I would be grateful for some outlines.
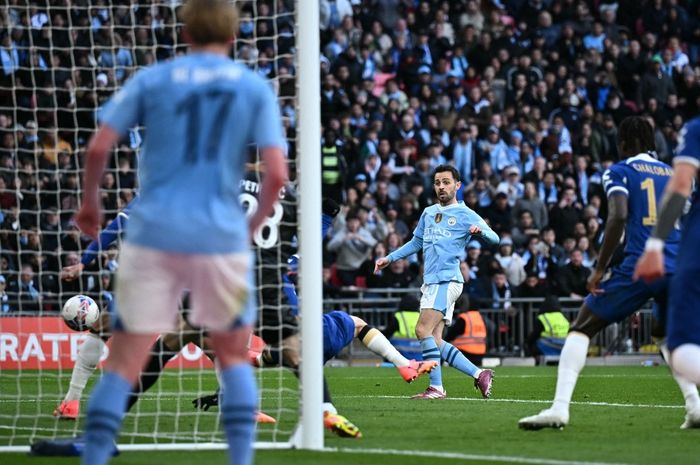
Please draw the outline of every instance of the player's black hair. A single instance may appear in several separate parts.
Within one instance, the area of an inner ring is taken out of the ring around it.
[[[618,130],[618,135],[619,145],[623,154],[627,156],[650,152],[655,150],[655,143],[654,130],[645,117],[639,116],[631,116],[624,119],[620,124]]]
[[[436,174],[449,171],[452,175],[452,176],[456,183],[460,181],[460,174],[458,170],[454,167],[452,165],[446,164],[441,164],[436,167],[433,173],[433,181],[434,179]]]

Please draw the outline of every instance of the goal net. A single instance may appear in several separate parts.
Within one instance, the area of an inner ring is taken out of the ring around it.
[[[119,260],[119,240],[86,256],[90,241],[77,230],[71,219],[77,210],[81,192],[80,175],[88,139],[94,131],[101,106],[139,68],[176,57],[187,50],[178,16],[179,1],[148,1],[96,0],[19,2],[3,0],[0,17],[0,271],[0,450],[24,450],[36,440],[81,435],[87,401],[109,347],[109,341],[84,390],[71,381],[77,358],[89,341],[102,352],[100,338],[68,329],[59,315],[62,304],[76,293],[93,297],[105,312],[112,298],[112,287]],[[225,446],[217,406],[206,411],[196,408],[192,400],[214,393],[219,385],[201,333],[182,324],[182,331],[167,337],[179,349],[161,359],[167,363],[156,383],[140,397],[126,416],[118,444],[131,448],[221,447]],[[292,0],[237,0],[242,19],[233,55],[269,80],[278,96],[289,141],[290,173],[296,173],[296,128],[299,115],[296,74],[296,2]],[[287,318],[282,279],[287,270],[287,258],[297,249],[296,188],[292,181],[262,229],[255,235],[257,298],[261,310],[258,333],[273,343],[296,331],[294,320]],[[258,369],[261,411],[275,418],[276,423],[258,425],[258,446],[285,447],[292,444],[300,416],[300,382],[285,368]],[[121,212],[138,193],[138,159],[142,144],[142,128],[133,128],[115,150],[101,187],[106,226],[112,219],[127,218]],[[249,212],[256,207],[260,176],[257,157],[252,150],[247,179],[241,186],[240,200]],[[80,412],[55,412],[67,400],[79,400]],[[64,268],[85,266],[77,277],[69,281],[61,272]],[[107,322],[99,336],[106,341],[110,330]],[[120,220],[114,228],[116,239],[123,224]],[[181,308],[186,315],[188,303],[185,297]],[[58,418],[76,416],[77,422]]]

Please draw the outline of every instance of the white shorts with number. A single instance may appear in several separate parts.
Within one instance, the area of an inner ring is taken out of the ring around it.
[[[463,283],[452,281],[435,284],[425,284],[421,286],[422,297],[420,303],[420,309],[434,309],[441,312],[444,316],[443,318],[447,326],[451,324],[453,314],[456,301],[462,293]]]
[[[157,333],[173,331],[178,320],[178,307],[184,291],[189,289],[191,309],[188,320],[192,325],[212,330],[226,331],[239,324],[254,324],[256,311],[251,290],[252,276],[250,255],[246,253],[215,255],[182,254],[170,253],[126,243],[120,251],[120,266],[117,273],[115,303],[117,318],[115,329],[136,333]]]

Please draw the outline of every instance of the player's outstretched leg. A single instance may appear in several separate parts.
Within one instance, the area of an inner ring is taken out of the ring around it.
[[[483,398],[489,398],[491,395],[493,375],[493,370],[482,370],[472,363],[457,349],[451,344],[443,340],[440,347],[441,358],[451,366],[464,373],[474,378],[474,387],[480,391]]]
[[[113,343],[104,373],[100,380],[93,390],[88,404],[85,428],[85,447],[82,458],[82,465],[105,465],[113,452],[113,444],[121,424],[128,397],[143,365],[148,357],[148,348],[151,344],[156,334],[130,334],[118,332],[113,337]]]
[[[390,342],[381,332],[361,319],[355,316],[351,316],[355,325],[355,332],[358,339],[371,351],[396,366],[401,376],[407,383],[411,383],[420,376],[433,370],[439,364],[433,360],[428,360],[420,362],[406,359]]]
[[[71,376],[69,389],[64,399],[54,411],[53,416],[63,419],[74,420],[78,418],[82,393],[91,375],[93,374],[102,355],[105,344],[99,336],[89,332],[87,337],[81,346],[78,352],[76,361]]]
[[[680,376],[672,367],[671,372],[684,397],[686,412],[685,420],[681,426],[682,429],[700,428],[700,398],[697,386],[693,383]],[[670,366],[671,355],[665,341],[657,342],[663,357]]]

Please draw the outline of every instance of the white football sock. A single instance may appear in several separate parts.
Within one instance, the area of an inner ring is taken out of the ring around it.
[[[671,365],[674,371],[678,373],[678,375],[695,384],[700,386],[700,346],[695,344],[683,344],[675,349],[671,355]]]
[[[697,387],[696,385],[677,374],[676,371],[671,368],[671,372],[679,387],[684,397],[685,401],[686,410],[693,410],[700,407],[700,398]],[[671,355],[665,342],[665,341],[658,344],[664,358],[670,366]]]
[[[552,408],[559,410],[569,411],[569,406],[578,377],[585,364],[587,354],[590,340],[585,334],[577,332],[570,332],[567,337],[559,361],[557,382],[554,402]]]
[[[80,400],[84,389],[90,377],[95,370],[101,358],[105,345],[101,338],[95,334],[89,333],[88,336],[80,347],[72,373],[69,389],[64,399],[66,401]]]
[[[408,366],[409,362],[389,341],[380,331],[375,328],[371,328],[364,336],[361,340],[366,347],[374,353],[382,357],[398,367]]]

